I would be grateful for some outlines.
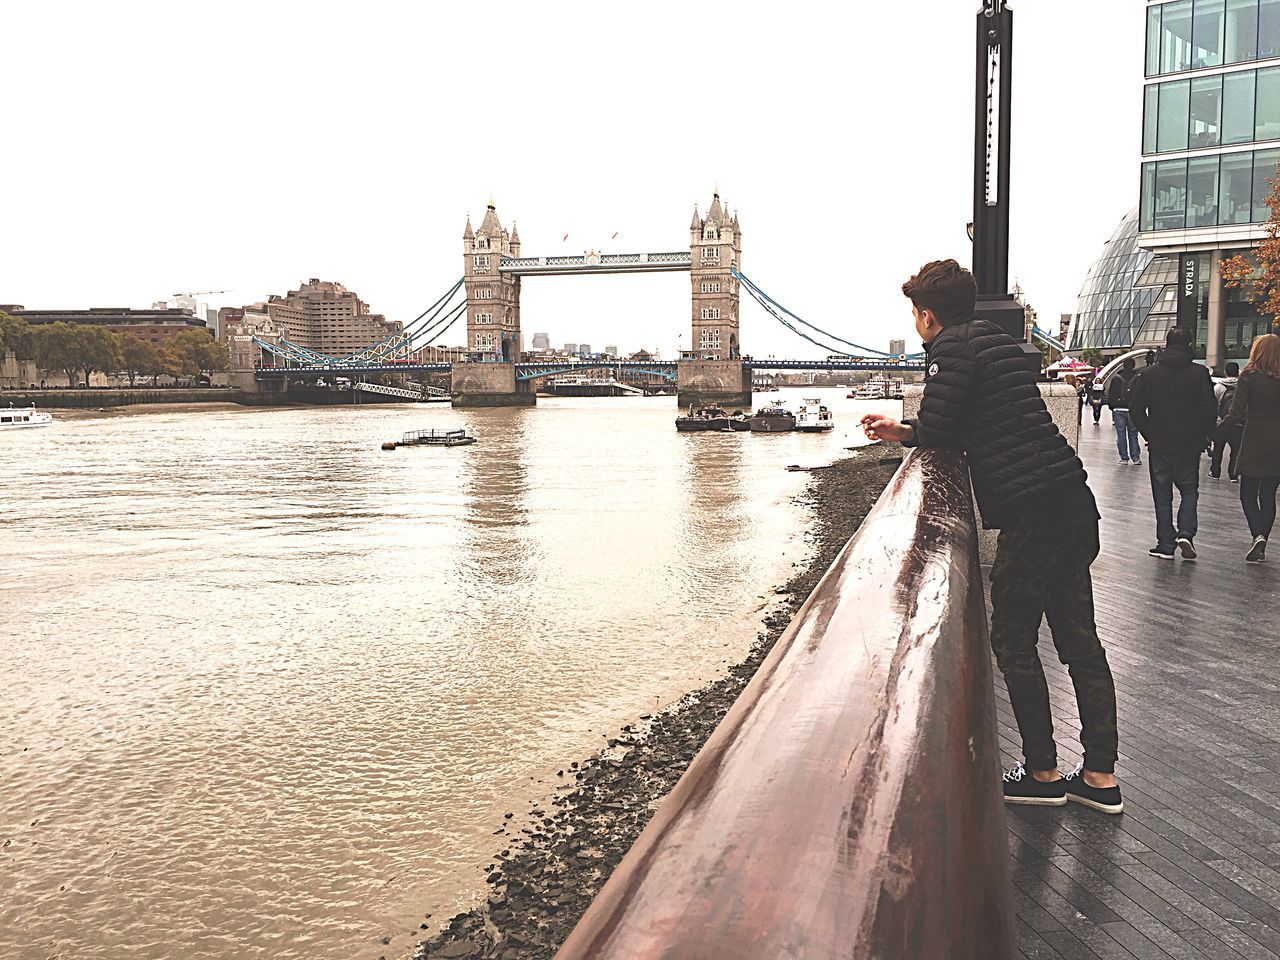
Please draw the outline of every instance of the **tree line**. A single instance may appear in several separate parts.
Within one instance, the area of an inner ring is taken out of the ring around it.
[[[226,371],[229,361],[227,346],[213,339],[206,330],[186,330],[165,338],[162,343],[154,344],[132,333],[115,333],[101,326],[60,322],[44,325],[28,325],[25,320],[0,312],[0,358],[11,351],[19,361],[33,361],[40,369],[64,372],[73,388],[79,381],[88,384],[92,373],[126,374],[131,387],[137,378],[151,378],[153,384],[162,376],[180,377]]]

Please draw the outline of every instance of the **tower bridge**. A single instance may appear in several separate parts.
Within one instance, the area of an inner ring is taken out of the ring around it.
[[[346,357],[327,357],[275,334],[253,337],[250,345],[233,344],[233,370],[251,371],[254,386],[343,373],[450,373],[456,406],[522,406],[536,403],[535,382],[542,377],[594,368],[631,369],[676,382],[680,406],[696,403],[751,406],[752,370],[921,370],[920,355],[893,357],[830,333],[792,313],[741,273],[743,234],[736,210],[731,213],[717,191],[703,217],[696,205],[689,226],[689,250],[618,253],[589,251],[580,255],[524,256],[517,227],[504,228],[491,200],[477,228],[468,216],[462,236],[463,276],[438,300],[396,334]],[[542,276],[576,276],[662,272],[689,273],[691,346],[676,363],[655,361],[521,362],[521,289],[526,279]],[[755,359],[743,354],[740,339],[740,305],[744,291],[787,329],[835,357],[824,361]],[[464,317],[467,341],[463,356],[443,364],[427,349]]]

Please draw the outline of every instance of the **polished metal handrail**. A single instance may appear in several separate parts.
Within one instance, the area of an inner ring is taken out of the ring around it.
[[[867,517],[558,952],[556,960],[723,960],[877,958],[888,960],[1006,960],[1014,955],[1006,832],[1000,795],[990,656],[969,480],[963,456],[946,450],[912,451]]]

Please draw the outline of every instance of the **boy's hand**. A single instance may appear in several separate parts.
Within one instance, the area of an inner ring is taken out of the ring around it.
[[[903,424],[892,418],[876,414],[868,414],[862,418],[861,424],[867,437],[872,440],[897,441],[911,440],[914,436],[914,429],[911,425]]]

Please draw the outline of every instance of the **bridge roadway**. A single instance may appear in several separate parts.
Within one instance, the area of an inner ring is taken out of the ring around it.
[[[291,376],[408,373],[449,373],[452,367],[450,363],[385,363],[369,365],[340,364],[284,367],[261,367],[254,372],[257,379],[279,379]],[[837,361],[784,360],[750,358],[742,360],[744,368],[754,370],[799,371],[889,371],[918,372],[924,370],[924,364],[918,361],[879,360]],[[516,363],[517,377],[521,379],[592,369],[617,369],[659,374],[674,379],[677,368],[677,361],[602,361],[573,363]]]
[[[1086,417],[1080,449],[1102,512],[1101,553],[1093,568],[1098,624],[1116,680],[1120,728],[1119,776],[1127,810],[1120,816],[1106,816],[1073,804],[1061,809],[1006,808],[1019,946],[1027,960],[1154,960],[1161,957],[1182,960],[1274,960],[1280,956],[1280,656],[1276,656],[1280,562],[1248,565],[1243,560],[1247,537],[1236,485],[1207,478],[1207,457],[1201,467],[1199,562],[1169,562],[1146,557],[1155,535],[1148,470],[1117,464],[1113,430],[1105,418],[1098,428]],[[1079,762],[1078,721],[1070,678],[1057,659],[1047,629],[1041,629],[1041,649],[1057,722],[1056,735],[1064,771]],[[1009,766],[1021,757],[1016,726],[997,673],[997,718],[1003,758]]]

